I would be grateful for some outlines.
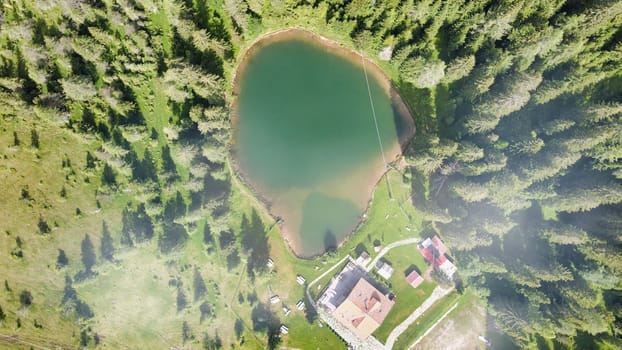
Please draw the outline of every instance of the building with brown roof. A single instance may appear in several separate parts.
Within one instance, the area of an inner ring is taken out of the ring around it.
[[[416,272],[418,271],[413,270],[406,278],[407,282],[414,288],[417,288],[420,284],[424,282],[424,278]]]
[[[332,315],[343,325],[352,331],[361,339],[365,339],[377,329],[384,320],[394,304],[394,301],[390,299],[373,286],[364,278],[360,278],[354,287],[343,302],[333,311]]]

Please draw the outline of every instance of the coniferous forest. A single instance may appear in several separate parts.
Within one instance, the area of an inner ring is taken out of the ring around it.
[[[254,292],[271,273],[262,262],[281,244],[269,239],[267,217],[241,195],[229,161],[232,135],[230,108],[235,99],[232,83],[243,53],[260,36],[283,28],[302,28],[324,36],[373,60],[384,70],[412,111],[417,131],[406,151],[403,182],[412,188],[411,204],[424,219],[424,230],[445,240],[459,269],[458,289],[470,290],[485,300],[494,323],[520,348],[622,349],[622,16],[622,2],[615,0],[516,0],[510,1],[418,0],[2,0],[0,8],[0,178],[3,188],[0,208],[0,335],[16,333],[31,343],[64,348],[143,348],[184,344],[207,349],[309,346],[279,338],[279,319]],[[146,304],[154,312],[137,315],[131,312],[134,304]],[[171,302],[171,307],[146,296],[151,293]],[[120,330],[143,322],[145,329]],[[321,336],[335,337],[324,327]]]

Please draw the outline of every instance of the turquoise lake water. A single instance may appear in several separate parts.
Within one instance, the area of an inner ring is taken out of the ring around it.
[[[264,44],[250,54],[239,73],[234,154],[242,174],[260,195],[269,202],[272,215],[283,219],[282,232],[296,253],[301,256],[316,255],[337,244],[356,227],[365,209],[374,186],[385,169],[382,159],[362,64],[308,39],[288,38]],[[404,117],[393,104],[386,85],[369,73],[369,82],[380,134],[387,158],[392,160],[399,152],[398,132],[409,128]]]

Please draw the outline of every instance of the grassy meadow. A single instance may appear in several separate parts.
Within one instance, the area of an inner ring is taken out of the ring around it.
[[[87,303],[94,315],[88,325],[101,343],[111,348],[134,348],[166,346],[199,346],[203,334],[220,338],[225,346],[262,349],[266,346],[265,339],[253,330],[251,315],[253,308],[248,296],[256,295],[258,302],[267,303],[271,295],[279,295],[284,304],[292,309],[292,313],[285,317],[280,304],[269,306],[279,320],[290,328],[290,333],[283,336],[283,344],[295,348],[324,348],[327,344],[336,349],[345,346],[329,328],[309,324],[302,312],[295,309],[296,302],[303,298],[304,288],[295,283],[296,274],[302,274],[309,282],[348,253],[354,255],[355,248],[361,244],[374,257],[373,241],[379,240],[382,245],[417,234],[421,224],[408,200],[410,191],[409,183],[396,170],[388,173],[394,199],[389,198],[387,180],[379,181],[366,220],[359,229],[337,252],[310,260],[296,258],[280,236],[278,228],[263,207],[234,176],[231,197],[231,225],[238,228],[242,215],[257,209],[265,224],[270,247],[270,256],[275,262],[273,269],[252,279],[246,273],[244,253],[238,266],[228,270],[226,259],[231,250],[240,249],[239,241],[222,250],[218,243],[206,245],[203,238],[203,219],[192,232],[184,248],[167,254],[161,253],[155,240],[139,243],[131,248],[120,244],[122,225],[120,213],[127,201],[145,196],[140,186],[121,182],[119,192],[107,192],[100,179],[101,168],[86,169],[86,151],[95,152],[100,142],[79,137],[55,124],[37,128],[40,142],[39,150],[30,146],[30,130],[19,129],[29,121],[17,120],[12,124],[4,124],[0,137],[4,161],[1,169],[6,190],[1,202],[2,224],[0,269],[11,290],[0,290],[0,303],[8,317],[0,325],[0,333],[14,335],[21,341],[47,346],[73,347],[80,342],[82,327],[70,314],[63,315],[64,307],[62,303],[65,276],[70,276],[79,298]],[[81,262],[81,242],[89,234],[98,259],[93,269],[96,276],[78,282],[74,276],[84,269]],[[103,221],[108,225],[116,248],[113,262],[104,259],[99,252]],[[396,265],[394,289],[402,287],[400,269],[406,268],[407,261],[401,261],[399,251],[385,256]],[[206,285],[206,294],[195,301],[193,290],[193,271],[199,271]],[[29,290],[33,296],[32,306],[20,307],[19,292]],[[69,260],[67,267],[57,268],[58,249],[63,249]],[[188,305],[179,311],[176,306],[178,289],[183,290]],[[209,304],[212,314],[201,320],[200,306],[204,300]],[[41,217],[52,226],[49,233],[40,233],[38,226]],[[182,340],[182,325],[186,321],[191,333],[185,345]],[[11,256],[19,236],[23,258]],[[21,145],[13,147],[13,130],[17,132]],[[242,332],[236,333],[236,320],[242,320]],[[62,168],[64,157],[71,160],[71,167]],[[22,198],[22,188],[28,188],[28,199]],[[157,113],[145,114],[157,121]],[[65,198],[59,193],[64,185],[66,190]],[[180,169],[181,176],[189,170]],[[154,121],[153,127],[163,127]],[[35,321],[43,327],[35,328]]]
[[[164,348],[187,349],[344,349],[347,345],[317,319],[296,309],[295,304],[304,297],[304,287],[295,282],[298,274],[310,282],[348,254],[356,256],[405,238],[439,235],[450,249],[462,278],[459,290],[440,300],[398,338],[395,349],[406,349],[457,302],[448,320],[464,328],[461,318],[480,298],[497,328],[490,335],[493,343],[524,348],[593,349],[622,348],[622,246],[619,233],[622,204],[622,30],[621,1],[405,1],[112,0],[90,1],[50,0],[4,0],[0,18],[0,348],[123,349]],[[308,30],[373,61],[393,83],[412,112],[417,131],[398,163],[378,182],[361,225],[338,249],[308,260],[293,255],[267,209],[234,172],[232,112],[236,102],[234,79],[246,52],[264,35],[291,28]],[[397,296],[397,303],[375,335],[382,341],[431,293],[435,284],[428,280],[415,290],[406,283],[404,273],[414,265],[421,274],[428,268],[414,245],[395,248],[384,257],[396,270],[386,283]],[[280,324],[288,325],[290,334],[279,334]],[[328,275],[317,284],[324,287],[333,275]],[[265,266],[268,256],[276,262],[272,268]],[[269,304],[275,294],[283,302]]]
[[[460,294],[453,292],[440,300],[433,305],[414,323],[400,336],[397,339],[394,346],[395,349],[407,349],[435,323],[457,302],[467,305],[474,300],[472,296],[469,300],[467,294]]]

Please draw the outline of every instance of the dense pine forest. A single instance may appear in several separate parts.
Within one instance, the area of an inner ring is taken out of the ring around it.
[[[229,163],[232,129],[228,112],[235,101],[231,83],[243,53],[260,35],[291,26],[310,30],[360,52],[383,68],[409,105],[418,131],[404,154],[408,169],[402,180],[412,188],[412,204],[424,217],[426,234],[437,233],[448,244],[460,270],[459,288],[469,289],[486,300],[495,323],[521,348],[592,349],[622,349],[622,2],[565,0],[464,1],[406,0],[2,0],[0,11],[0,174],[4,189],[0,203],[0,335],[20,330],[23,339],[58,347],[140,348],[144,344],[198,344],[206,349],[277,347],[279,320],[257,298],[254,287],[270,274],[263,263],[270,249],[261,217],[234,188],[235,179]],[[158,339],[127,330],[137,324],[161,329]],[[149,304],[153,313],[131,314],[132,303]],[[161,294],[172,306],[157,303],[140,293]],[[111,305],[105,295],[118,293],[128,304]],[[249,282],[234,274],[239,265]],[[176,320],[175,327],[166,322],[167,314]],[[123,291],[122,282],[136,286]],[[232,308],[244,304],[244,313]]]

